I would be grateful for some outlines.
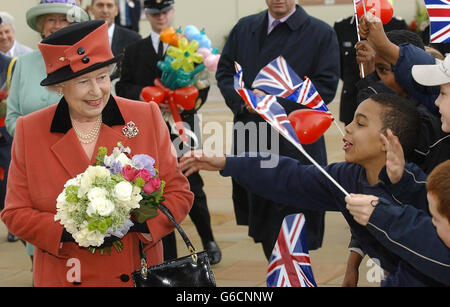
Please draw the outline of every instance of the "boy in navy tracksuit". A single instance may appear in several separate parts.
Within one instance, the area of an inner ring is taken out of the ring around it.
[[[341,211],[364,250],[372,258],[377,258],[382,268],[389,273],[381,286],[438,286],[443,284],[420,272],[378,242],[377,238],[365,227],[357,223],[346,208],[345,195],[314,166],[301,165],[295,160],[285,157],[279,157],[279,162],[276,168],[261,168],[262,157],[254,157],[248,154],[244,157],[205,157],[191,154],[182,159],[181,167],[189,173],[198,169],[213,170],[221,170],[222,176],[229,176],[254,192],[275,201],[299,208],[336,211]],[[344,140],[345,162],[330,164],[324,168],[348,193],[359,193],[375,195],[397,205],[403,198],[410,200],[403,194],[397,195],[389,193],[385,183],[389,177],[384,171],[386,160],[386,145],[380,134],[385,134],[387,129],[391,129],[393,133],[399,136],[400,142],[406,152],[413,148],[418,133],[417,128],[418,114],[414,106],[408,101],[396,95],[383,93],[375,95],[361,103],[356,111],[354,119],[346,128]],[[423,180],[424,175],[416,165],[407,164],[408,171],[400,181],[409,181],[412,173],[418,182]],[[421,190],[421,185],[409,187],[410,191]],[[426,206],[419,204],[420,210],[427,210]]]
[[[421,189],[414,193],[410,190],[411,186],[417,185],[417,181],[410,175],[410,182],[404,181],[386,187],[396,193],[403,193],[411,198],[404,203],[417,205],[393,206],[385,200],[380,200],[380,204],[374,208],[370,205],[371,196],[360,196],[356,198],[347,198],[349,212],[376,237],[379,242],[420,271],[430,277],[445,284],[450,286],[450,250],[446,244],[444,238],[440,237],[436,228],[436,216],[432,218],[427,210],[419,210],[415,207],[423,207],[428,206],[424,181],[421,185]],[[382,57],[390,62],[395,73],[395,78],[407,91],[411,96],[441,117],[442,132],[450,133],[450,72],[450,56],[441,62],[436,63],[426,59],[431,57],[418,48],[410,45],[394,46],[385,36],[379,20],[364,17],[361,23],[361,32],[363,36],[368,38],[371,44]],[[397,162],[403,159],[403,153],[397,153]],[[449,227],[449,221],[443,220],[443,224]],[[441,152],[449,158],[450,152]],[[430,201],[430,212],[433,213],[432,205]],[[391,143],[396,143],[394,138]]]
[[[405,30],[392,31],[385,34],[381,22],[372,21],[376,24],[367,32],[370,44],[365,40],[357,43],[356,47],[359,61],[375,64],[365,66],[365,73],[370,72],[370,67],[376,71],[360,81],[357,86],[359,90],[358,95],[359,101],[363,101],[375,92],[385,92],[389,90],[394,91],[403,97],[410,99],[416,106],[420,113],[420,133],[415,149],[406,156],[407,160],[416,164],[427,174],[431,172],[435,166],[446,160],[450,157],[450,135],[441,130],[441,122],[434,102],[439,94],[439,86],[428,87],[415,82],[411,74],[411,70],[414,64],[435,64],[435,59],[425,51],[421,38],[412,32]],[[359,266],[364,256],[363,252],[355,248],[356,240],[351,240],[350,253],[343,285],[350,286],[356,286]],[[369,50],[375,53],[376,48],[375,59],[367,55]],[[367,19],[365,17],[361,22],[362,26],[366,25]]]

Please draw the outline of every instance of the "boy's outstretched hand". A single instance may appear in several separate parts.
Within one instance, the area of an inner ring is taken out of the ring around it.
[[[219,171],[225,168],[226,161],[226,157],[218,157],[213,154],[207,153],[202,150],[196,150],[185,153],[180,160],[179,167],[184,174],[188,176],[200,170],[215,171]]]
[[[405,167],[405,161],[404,154],[402,146],[399,141],[398,137],[394,135],[390,129],[387,129],[386,136],[384,134],[380,134],[386,148],[386,171],[391,183],[395,184],[399,182],[403,175]]]

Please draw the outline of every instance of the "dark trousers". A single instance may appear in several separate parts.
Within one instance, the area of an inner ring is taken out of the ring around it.
[[[189,213],[189,215],[194,224],[201,239],[203,246],[208,242],[214,240],[211,224],[209,211],[207,205],[207,199],[202,187],[197,187],[193,188],[191,185],[191,190],[194,194],[194,200],[193,205]],[[166,236],[162,239],[164,252],[164,261],[177,258],[177,251],[176,244],[175,231]]]

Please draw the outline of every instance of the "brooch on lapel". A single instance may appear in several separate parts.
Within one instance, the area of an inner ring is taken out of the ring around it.
[[[139,129],[138,129],[133,121],[129,121],[122,129],[123,134],[127,137],[129,138],[133,138],[136,137],[139,132]]]

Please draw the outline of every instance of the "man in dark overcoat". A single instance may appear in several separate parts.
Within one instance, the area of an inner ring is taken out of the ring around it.
[[[168,46],[160,40],[160,33],[163,28],[170,26],[174,12],[174,0],[145,0],[144,5],[146,16],[152,27],[152,33],[146,38],[131,44],[126,48],[120,71],[120,79],[116,84],[116,92],[118,96],[136,100],[144,101],[141,92],[144,87],[154,85],[154,79],[162,77],[162,72],[157,66],[157,62],[163,60]],[[221,251],[213,235],[209,211],[207,205],[207,199],[203,189],[204,183],[199,173],[197,172],[187,177],[190,184],[191,190],[194,194],[194,203],[189,215],[195,225],[203,245],[209,256],[210,264],[216,264],[221,261]],[[199,124],[199,119],[196,113],[206,100],[210,88],[208,82],[198,82],[194,85],[200,90],[195,106],[192,110],[184,110],[180,115],[189,137],[189,143],[188,147],[181,142],[175,128],[174,130],[167,104],[162,106],[163,115],[166,120],[171,136],[179,157],[189,150],[201,148],[201,138]],[[164,254],[165,261],[177,257],[175,235],[173,233],[163,238]],[[192,133],[187,132],[188,128]]]
[[[238,62],[242,68],[246,87],[250,88],[258,72],[266,65],[279,56],[283,56],[287,62],[301,78],[308,76],[326,103],[331,102],[335,95],[339,77],[339,49],[335,32],[329,25],[307,14],[302,7],[295,4],[295,0],[266,0],[268,9],[260,13],[242,18],[231,31],[223,50],[216,75],[218,85],[227,104],[234,114],[233,155],[246,151],[266,151],[270,149],[274,152],[297,159],[304,164],[311,164],[297,149],[267,125],[261,117],[247,109],[244,102],[234,90],[233,79],[235,72],[234,61]],[[296,209],[288,209],[260,196],[251,193],[233,181],[233,200],[237,225],[249,225],[249,234],[255,241],[262,243],[266,258],[270,257],[284,217],[289,214],[298,213]],[[316,249],[321,246],[324,232],[324,212],[304,210],[309,249]],[[323,137],[314,143],[303,147],[319,164],[327,165],[327,156]],[[303,107],[295,103],[280,101],[288,113]],[[251,123],[256,123],[259,136],[255,139],[251,131]],[[249,129],[242,129],[243,126]]]

